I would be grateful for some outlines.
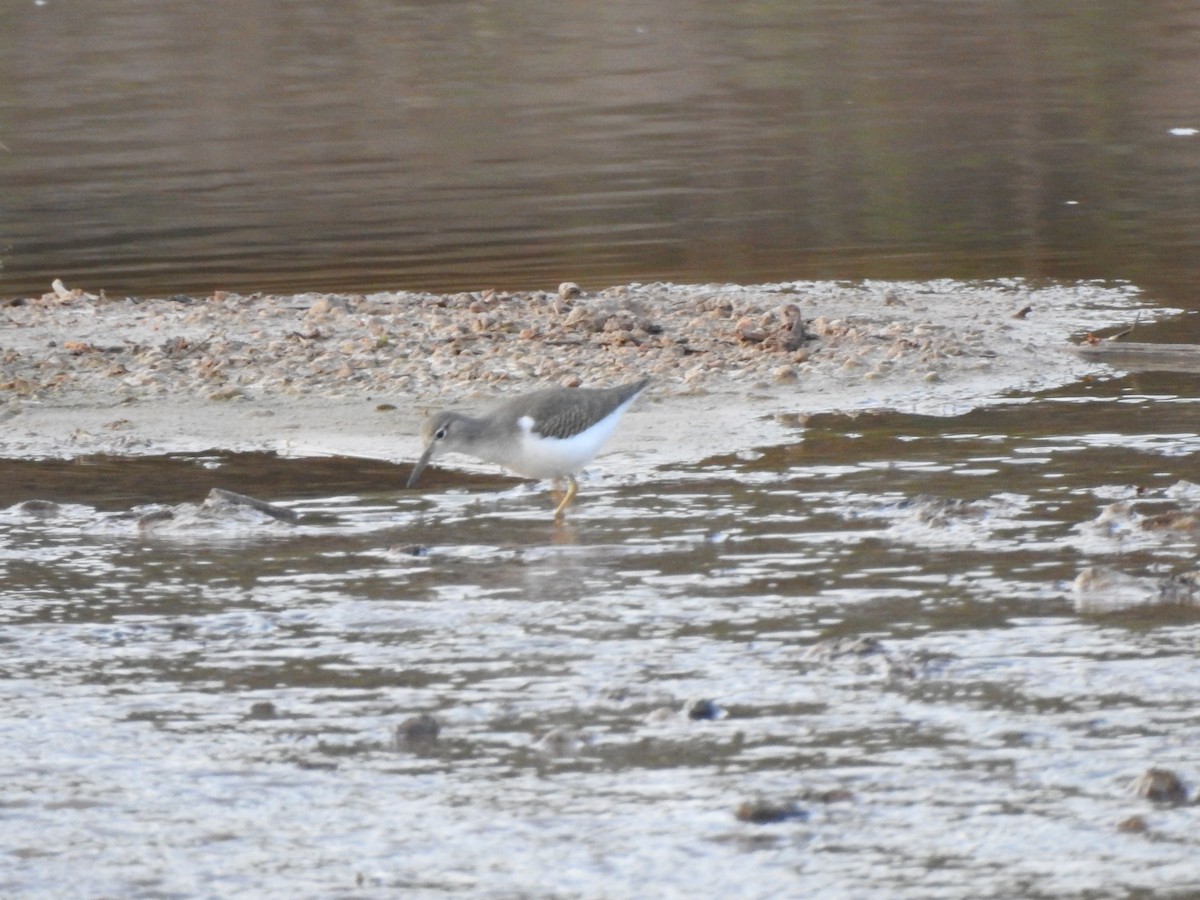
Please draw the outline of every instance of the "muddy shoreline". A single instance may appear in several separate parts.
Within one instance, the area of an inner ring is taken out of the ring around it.
[[[479,409],[491,399],[548,384],[609,384],[651,374],[655,380],[608,447],[647,467],[786,441],[806,415],[837,410],[894,409],[938,415],[956,414],[1005,396],[1059,386],[1104,368],[1069,353],[1070,341],[1085,333],[1166,316],[1129,285],[1002,282],[795,282],[754,286],[631,284],[588,293],[566,283],[557,290],[520,292],[240,295],[218,291],[206,297],[108,298],[61,286],[41,297],[12,299],[0,307],[0,454],[10,457],[150,454],[210,449],[274,451],[294,455],[339,454],[403,461],[417,454],[419,421],[448,404]]]

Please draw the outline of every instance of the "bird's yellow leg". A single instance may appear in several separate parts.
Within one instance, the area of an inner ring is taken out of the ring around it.
[[[566,507],[570,505],[577,493],[578,487],[576,480],[573,476],[568,476],[568,487],[563,497],[555,511],[554,519],[556,523],[561,523],[564,518],[564,514]]]

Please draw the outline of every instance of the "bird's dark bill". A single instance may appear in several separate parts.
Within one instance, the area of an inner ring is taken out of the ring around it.
[[[407,483],[406,487],[411,488],[415,485],[420,476],[432,457],[435,446],[431,443],[426,449],[414,466]]]

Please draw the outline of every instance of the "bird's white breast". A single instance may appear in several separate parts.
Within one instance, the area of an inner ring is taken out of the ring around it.
[[[550,478],[566,476],[577,472],[596,455],[605,441],[611,436],[629,403],[619,407],[595,425],[569,438],[546,437],[536,433],[534,420],[529,416],[522,416],[517,421],[521,434],[520,460],[507,463],[508,467],[519,474],[534,478]]]

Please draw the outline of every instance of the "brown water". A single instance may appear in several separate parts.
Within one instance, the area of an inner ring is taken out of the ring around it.
[[[448,475],[402,491],[408,468],[361,460],[231,456],[0,462],[0,893],[4,896],[973,897],[1194,896],[1200,806],[1160,806],[1130,795],[1129,780],[1157,764],[1199,784],[1198,614],[1178,607],[1099,617],[1076,611],[1070,581],[1092,564],[1157,578],[1195,569],[1197,533],[1139,529],[1137,516],[1195,507],[1200,416],[1195,376],[1149,373],[1094,380],[952,418],[819,416],[785,445],[640,472],[598,463],[565,529],[550,525],[548,493],[505,480]],[[999,275],[1129,278],[1165,303],[1196,309],[1197,261],[1196,13],[1187,3],[614,5],[47,3],[0,11],[0,294],[41,293],[59,275],[74,286],[140,294],[235,289],[530,287],[667,278],[683,281]],[[297,512],[299,524],[196,507],[213,486],[249,493]],[[808,815],[768,825],[738,821],[735,809],[758,798],[794,802]],[[393,728],[422,711],[442,722],[432,747],[396,746]],[[1143,332],[1146,339],[1199,340],[1194,316]],[[715,700],[721,717],[695,721],[679,712],[691,698]],[[877,638],[883,651],[857,655],[833,639]],[[1115,501],[1133,503],[1133,518],[1095,521]],[[1117,829],[1131,815],[1144,816],[1146,834]],[[556,756],[552,731],[576,744]]]
[[[1127,278],[1185,304],[1195,296],[1200,228],[1200,141],[1196,106],[1200,13],[1181,2],[908,3],[598,4],[453,2],[260,5],[29,0],[0,11],[0,295],[45,292],[54,276],[90,290],[140,294],[236,290],[534,288],[572,279],[590,288],[636,280],[759,282],[801,278],[1036,276]]]

